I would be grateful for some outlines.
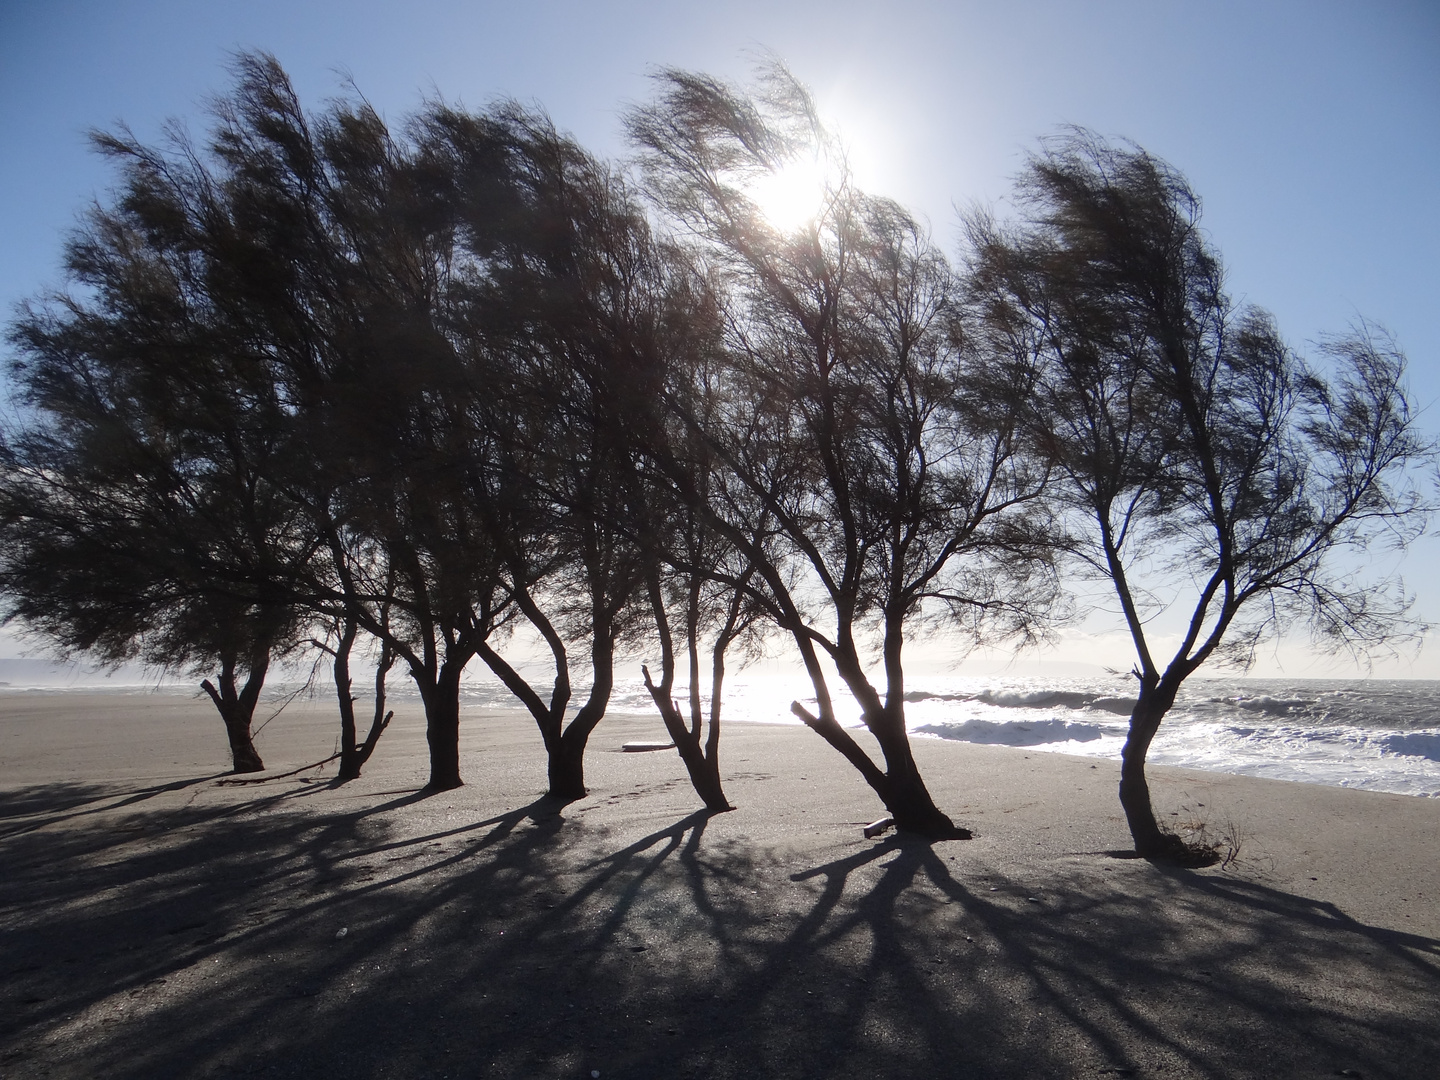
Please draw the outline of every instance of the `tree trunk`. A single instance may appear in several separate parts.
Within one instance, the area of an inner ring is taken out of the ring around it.
[[[357,769],[365,764],[372,755],[381,736],[388,727],[394,715],[393,711],[387,710],[386,678],[395,660],[395,655],[388,643],[382,642],[380,658],[376,668],[373,715],[370,728],[365,739],[357,751]]]
[[[973,833],[958,826],[936,806],[919,772],[905,726],[903,667],[901,657],[903,642],[903,620],[890,617],[887,621],[884,653],[888,694],[883,703],[868,680],[854,648],[853,637],[847,633],[842,636],[844,652],[837,660],[837,671],[865,710],[865,724],[879,744],[885,764],[884,772],[874,776],[861,770],[894,819],[896,828],[934,840],[969,839]]]
[[[895,717],[888,711],[870,728],[880,745],[886,764],[883,787],[877,788],[877,793],[894,819],[896,827],[934,840],[969,839],[972,835],[970,831],[955,825],[951,819],[936,806],[915,763],[911,746],[904,730],[903,717]]]
[[[563,803],[576,802],[588,794],[584,779],[584,756],[590,734],[604,716],[613,686],[614,643],[611,628],[601,623],[595,627],[592,643],[592,661],[593,681],[589,696],[562,734],[547,740],[549,786],[548,797]]]
[[[895,738],[881,726],[875,733],[886,755],[887,770],[883,771],[832,716],[816,716],[798,702],[792,702],[791,711],[828,742],[852,763],[880,798],[900,829],[934,840],[970,839],[973,835],[969,830],[956,826],[934,803],[911,757],[908,740]]]
[[[357,736],[349,661],[352,648],[358,632],[357,623],[352,619],[346,619],[333,656],[334,676],[341,722],[341,744],[338,778],[342,783],[360,777],[360,764],[357,747]]]
[[[672,695],[676,668],[676,660],[657,562],[646,580],[662,650],[661,683],[655,684],[647,667],[642,665],[643,680],[681,757],[695,791],[712,813],[721,813],[733,809],[725,796],[719,773],[718,754],[720,694],[724,673],[724,652],[735,623],[734,612],[717,638],[712,655],[712,694],[709,735],[702,744],[703,721],[699,671],[699,639],[701,578],[693,576],[687,598],[686,621],[686,651],[689,667],[689,693],[690,721],[688,725]]]
[[[669,693],[673,680],[663,677],[660,685],[654,684],[646,667],[641,668],[646,686],[660,712],[667,731],[674,742],[696,792],[710,811],[717,813],[733,810],[724,793],[720,777],[716,747],[710,746],[710,754],[702,747],[701,732],[688,726]]]
[[[682,719],[677,712],[674,718],[681,723],[674,728],[667,717],[666,725],[675,741],[680,757],[685,765],[694,790],[704,803],[707,809],[714,813],[728,812],[733,809],[724,793],[717,759],[706,754],[701,747],[699,738],[685,727]]]
[[[430,760],[430,777],[424,789],[429,792],[452,790],[463,785],[459,764],[459,708],[458,693],[460,672],[454,664],[448,662],[441,667],[438,677],[432,683],[416,673],[416,680],[426,712],[426,731]]]
[[[393,718],[393,713],[386,710],[385,677],[393,663],[394,654],[383,641],[381,655],[376,671],[374,712],[370,728],[364,741],[359,743],[354,707],[349,659],[358,628],[354,622],[348,622],[335,650],[334,672],[341,719],[341,748],[338,778],[342,783],[358,778],[364,765],[373,753],[378,740]]]
[[[883,653],[886,682],[886,694],[883,706],[869,718],[868,726],[879,742],[886,764],[887,791],[882,796],[898,828],[933,839],[970,839],[973,833],[958,826],[935,805],[915,762],[905,723],[903,651],[904,639],[904,606],[889,609],[886,617]],[[865,675],[852,655],[847,666],[852,676],[847,681],[853,688]]]
[[[584,779],[584,754],[587,743],[561,737],[548,746],[548,797],[562,803],[576,802],[588,794]]]
[[[247,773],[263,771],[265,766],[254,745],[251,732],[251,716],[221,713],[225,725],[235,773]]]
[[[1175,692],[1166,688],[1163,682],[1153,690],[1142,688],[1130,720],[1129,730],[1123,751],[1119,796],[1138,856],[1149,859],[1181,858],[1188,849],[1180,838],[1161,829],[1155,817],[1145,772],[1148,750],[1161,722],[1173,703]]]
[[[254,745],[251,730],[254,710],[268,669],[269,648],[259,644],[252,652],[245,687],[237,690],[236,680],[237,656],[233,653],[222,655],[218,689],[209,679],[202,680],[201,686],[211,698],[221,716],[227,735],[235,774],[263,771],[265,766]]]

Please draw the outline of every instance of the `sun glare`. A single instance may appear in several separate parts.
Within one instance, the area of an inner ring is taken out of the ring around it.
[[[780,232],[790,232],[810,224],[823,210],[827,193],[827,177],[822,162],[814,159],[801,159],[789,163],[781,169],[762,175],[751,183],[747,193],[767,221]]]

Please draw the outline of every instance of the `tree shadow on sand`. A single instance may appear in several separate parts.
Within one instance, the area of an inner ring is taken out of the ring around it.
[[[229,771],[137,788],[132,784],[116,783],[58,782],[0,791],[0,839],[77,818],[135,806],[159,796],[230,776]]]
[[[15,1077],[345,1076],[656,1077],[987,1077],[1133,1075],[1216,1077],[1331,1075],[1348,1068],[1370,1078],[1422,1076],[1439,1052],[1440,942],[1359,924],[1332,907],[1238,878],[1068,856],[1016,882],[969,863],[968,847],[896,839],[831,846],[837,857],[820,864],[711,833],[709,814],[597,816],[544,799],[480,820],[414,832],[407,791],[342,812],[312,799],[314,788],[201,809],[136,808],[0,840],[9,873],[0,885],[0,966],[10,1002],[0,1023],[0,1071]]]

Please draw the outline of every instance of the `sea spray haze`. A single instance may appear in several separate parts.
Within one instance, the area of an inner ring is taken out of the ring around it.
[[[1134,646],[1136,696],[1123,756],[1120,797],[1139,855],[1188,861],[1200,855],[1160,828],[1153,812],[1144,769],[1149,747],[1184,682],[1208,661],[1248,666],[1260,641],[1304,625],[1322,647],[1367,653],[1420,630],[1398,581],[1359,579],[1350,568],[1354,555],[1379,538],[1403,543],[1423,530],[1429,506],[1410,482],[1412,468],[1432,455],[1415,429],[1404,385],[1404,358],[1386,337],[1366,327],[1328,344],[1329,379],[1289,350],[1266,312],[1231,305],[1219,261],[1200,228],[1200,201],[1179,172],[1143,151],[1075,130],[1045,142],[1021,175],[1017,190],[1022,222],[1008,228],[979,213],[970,218],[973,300],[994,347],[1032,358],[1038,371],[1028,425],[1035,451],[1053,463],[1058,478],[1050,493],[1072,530],[1071,563],[1080,573],[1109,580]],[[1182,626],[1172,655],[1156,627],[1162,614]]]

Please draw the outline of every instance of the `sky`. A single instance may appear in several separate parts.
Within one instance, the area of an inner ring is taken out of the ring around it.
[[[1440,7],[1431,0],[1184,2],[1169,0],[1097,0],[1091,3],[893,2],[526,3],[443,0],[313,2],[162,0],[0,0],[0,318],[8,319],[16,302],[63,283],[59,260],[64,237],[88,201],[105,198],[113,177],[87,148],[86,131],[125,123],[150,142],[172,118],[203,134],[208,97],[228,88],[227,58],[240,48],[271,51],[289,72],[304,103],[318,108],[352,82],[389,121],[399,122],[427,97],[480,107],[501,96],[539,105],[596,154],[625,155],[620,116],[651,93],[650,76],[661,66],[694,69],[743,82],[759,58],[776,55],[815,93],[822,112],[846,141],[857,178],[865,188],[895,198],[927,220],[941,244],[955,250],[959,209],[988,204],[1003,215],[1010,182],[1039,138],[1071,123],[1134,141],[1183,171],[1203,200],[1205,228],[1225,260],[1232,297],[1270,309],[1289,342],[1302,353],[1361,318],[1389,329],[1411,360],[1411,386],[1427,432],[1440,434],[1440,190]],[[1440,541],[1426,537],[1398,564],[1423,616],[1440,625]],[[1129,666],[1123,644],[1094,620],[1065,634],[1051,659]],[[1314,657],[1295,641],[1264,653],[1256,674],[1354,675],[1354,665]],[[1417,653],[1375,665],[1376,676],[1440,678],[1440,640]],[[0,654],[18,655],[18,645],[0,640]]]

